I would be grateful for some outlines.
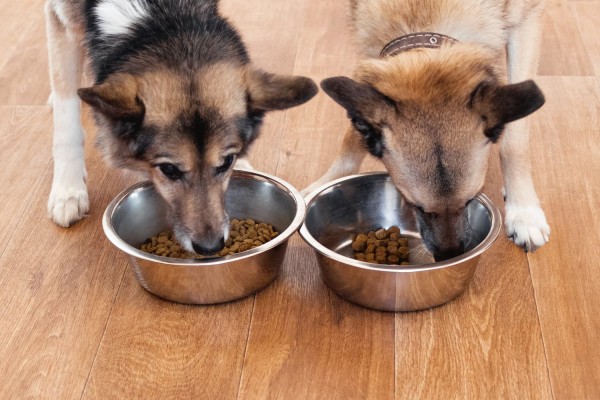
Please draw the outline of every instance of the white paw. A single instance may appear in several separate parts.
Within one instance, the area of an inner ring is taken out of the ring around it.
[[[69,187],[64,187],[54,186],[51,192],[48,203],[48,215],[58,226],[67,227],[84,218],[89,210],[89,199],[86,184],[81,185]]]
[[[550,234],[550,229],[547,223],[543,210],[537,206],[520,206],[507,203],[506,208],[505,224],[508,237],[518,246],[523,248],[527,252],[533,252],[548,242]]]

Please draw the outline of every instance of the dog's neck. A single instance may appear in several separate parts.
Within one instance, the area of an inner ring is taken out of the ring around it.
[[[463,43],[473,43],[495,51],[501,52],[506,42],[505,22],[503,18],[503,11],[498,2],[488,1],[474,1],[452,2],[452,7],[446,2],[435,0],[401,0],[393,1],[371,0],[355,1],[355,6],[352,10],[353,23],[358,43],[362,48],[365,56],[372,58],[378,58],[383,47],[396,38],[421,32],[433,32],[451,37]]]
[[[384,47],[380,53],[380,57],[383,58],[394,56],[406,51],[422,48],[432,48],[436,49],[442,46],[458,43],[458,40],[446,35],[430,32],[419,32],[399,37],[393,40]]]

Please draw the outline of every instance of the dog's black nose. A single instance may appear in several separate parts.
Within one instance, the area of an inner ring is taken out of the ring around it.
[[[225,245],[225,241],[223,237],[219,240],[217,246],[211,247],[205,247],[195,242],[191,242],[194,250],[197,254],[206,255],[212,255],[220,251]]]
[[[458,256],[463,254],[465,249],[464,250],[464,246],[462,246],[455,248],[445,249],[441,251],[437,251],[433,253],[434,258],[436,262],[444,261]]]

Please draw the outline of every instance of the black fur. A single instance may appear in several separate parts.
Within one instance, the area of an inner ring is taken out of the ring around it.
[[[102,35],[94,9],[101,0],[87,0],[85,11],[87,20],[86,39],[97,83],[101,83],[109,76],[118,71],[133,73],[142,70],[149,70],[153,65],[161,64],[177,70],[194,71],[203,65],[217,62],[221,60],[235,60],[242,65],[249,63],[249,57],[240,36],[232,25],[218,13],[217,0],[182,0],[175,3],[171,0],[147,0],[147,7],[149,16],[133,27],[128,34],[109,39]]]
[[[539,88],[531,79],[520,83],[500,86],[495,82],[482,82],[476,87],[472,93],[468,104],[469,108],[473,109],[480,114],[482,119],[486,125],[484,129],[484,133],[494,144],[498,141],[504,129],[504,125],[527,116],[537,110],[546,102],[543,94]]]
[[[361,135],[363,144],[369,152],[369,153],[378,158],[382,158],[384,149],[383,138],[381,130],[376,128],[359,117],[354,117],[349,114],[348,116],[351,120],[354,127]]]
[[[372,121],[373,116],[377,115],[378,111],[388,106],[391,110],[395,109],[393,101],[368,84],[358,82],[346,77],[336,77],[326,79],[321,82],[321,86],[326,93],[335,101],[347,110],[348,116],[354,127],[361,135],[366,148],[374,157],[381,158],[385,149],[382,132],[377,123]]]
[[[435,178],[436,182],[435,188],[436,186],[438,193],[442,196],[446,196],[452,194],[454,188],[454,184],[452,180],[451,174],[449,174],[447,169],[444,165],[443,158],[444,160],[444,152],[442,146],[438,144],[434,150],[434,154],[437,159],[436,168],[436,174]]]

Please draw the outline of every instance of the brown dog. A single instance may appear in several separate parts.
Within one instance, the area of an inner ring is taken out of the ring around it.
[[[354,79],[339,77],[324,80],[321,87],[337,102],[347,110],[353,125],[346,134],[339,156],[326,174],[304,192],[309,192],[328,181],[357,171],[367,151],[382,160],[398,189],[414,208],[425,244],[438,261],[462,253],[470,238],[465,205],[480,191],[484,183],[490,147],[495,142],[500,143],[506,202],[506,229],[513,242],[530,252],[546,243],[550,232],[532,183],[528,147],[529,126],[525,117],[543,105],[544,97],[535,83],[529,80],[535,73],[540,35],[541,0],[352,0],[350,4],[352,22],[358,42],[366,59],[357,68]],[[497,61],[506,47],[508,57],[508,84],[503,84]]]
[[[139,172],[152,181],[169,205],[176,235],[187,250],[207,254],[222,248],[229,224],[224,207],[224,197],[233,165],[245,155],[258,134],[263,115],[268,111],[286,109],[306,102],[317,93],[317,86],[309,78],[275,75],[254,68],[239,34],[219,13],[217,0],[47,0],[46,10],[54,115],[54,178],[47,211],[56,224],[67,226],[82,218],[89,209],[83,148],[83,132],[80,119],[80,98],[92,106],[99,129],[98,142],[106,158],[113,166]],[[95,86],[78,90],[83,54],[89,55]]]

